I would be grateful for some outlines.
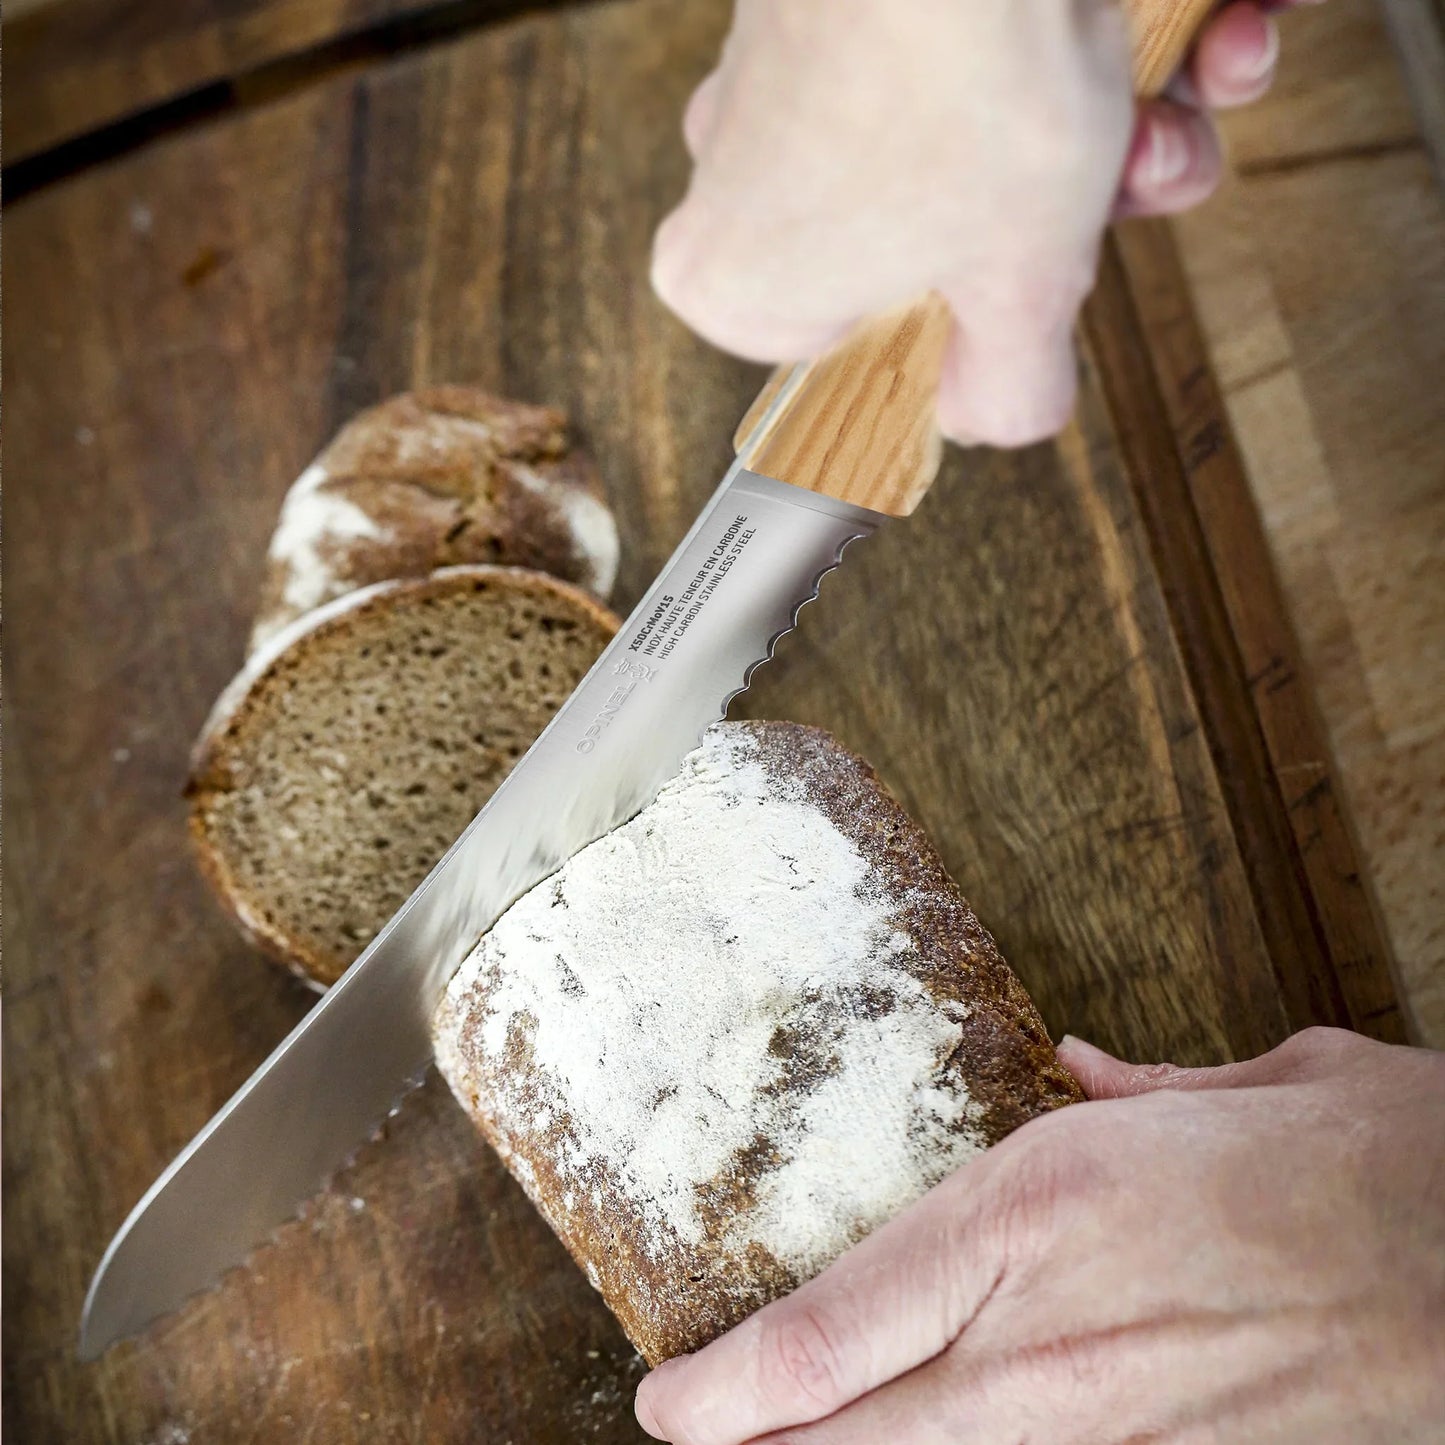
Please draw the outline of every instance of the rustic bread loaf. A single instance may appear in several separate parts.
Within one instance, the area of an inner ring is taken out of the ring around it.
[[[1056,1056],[1038,1014],[924,836],[866,764],[822,731],[784,722],[718,724],[653,803],[519,900],[478,945],[449,984],[433,1026],[438,1063],[449,1084],[651,1363],[696,1348],[808,1277],[968,1159],[1035,1115],[1082,1097]]]
[[[579,589],[536,571],[473,565],[439,570],[426,579],[385,583],[351,593],[299,619],[258,653],[218,702],[195,749],[189,786],[190,827],[204,874],[248,937],[294,970],[324,985],[338,977],[441,857],[585,674],[619,626],[616,617]]]
[[[475,388],[449,384],[396,396],[354,417],[290,488],[270,546],[262,598],[249,649],[253,652],[299,615],[352,589],[393,578],[424,576],[441,565],[487,563],[533,567],[568,580],[605,599],[612,586],[618,562],[618,535],[591,460],[570,445],[564,414],[556,409],[496,398]]]

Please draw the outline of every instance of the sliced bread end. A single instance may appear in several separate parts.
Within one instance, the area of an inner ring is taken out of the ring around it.
[[[478,565],[442,569],[425,578],[382,583],[347,595],[295,621],[259,652],[220,698],[195,748],[188,788],[190,829],[202,872],[243,933],[269,954],[312,982],[333,983],[407,897],[498,786],[618,630],[618,618],[576,586],[521,568]]]

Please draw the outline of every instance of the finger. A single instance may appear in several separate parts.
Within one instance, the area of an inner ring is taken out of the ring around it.
[[[1194,95],[1207,108],[1228,108],[1253,102],[1265,93],[1272,82],[1280,48],[1279,28],[1261,6],[1249,0],[1236,0],[1219,11],[1199,37],[1189,69]]]
[[[703,79],[691,95],[684,111],[682,126],[685,145],[691,158],[696,161],[704,148],[711,133],[716,115],[720,85],[719,72],[715,70]]]
[[[1074,314],[1041,314],[1028,305],[992,305],[970,305],[954,327],[945,352],[938,405],[939,424],[945,435],[963,444],[984,444],[1002,447],[1025,446],[1053,436],[1067,424],[1078,388],[1071,330]]]
[[[760,1435],[817,1421],[936,1355],[963,1331],[1000,1282],[1003,1266],[998,1231],[984,1226],[983,1201],[990,1159],[976,1160],[877,1231],[796,1292],[769,1305],[700,1352],[664,1363],[643,1381],[637,1393],[637,1420],[653,1436],[685,1445],[734,1445]]]
[[[1190,208],[1207,198],[1217,186],[1222,172],[1222,153],[1216,129],[1207,114],[1167,100],[1157,100],[1141,104],[1115,207],[1115,217],[1171,214]]]
[[[1167,1063],[1140,1065],[1126,1062],[1083,1040],[1068,1035],[1058,1044],[1057,1055],[1091,1100],[1116,1099],[1168,1089],[1237,1087],[1240,1083],[1239,1072],[1244,1065],[1232,1064],[1214,1068],[1184,1068]]]
[[[1068,1035],[1058,1044],[1057,1055],[1091,1100],[1122,1098],[1165,1090],[1188,1090],[1254,1088],[1292,1082],[1315,1076],[1337,1066],[1342,1058],[1354,1058],[1359,1051],[1360,1037],[1345,1030],[1312,1027],[1295,1035],[1276,1048],[1255,1058],[1213,1067],[1186,1068],[1167,1063],[1130,1064],[1081,1039]]]

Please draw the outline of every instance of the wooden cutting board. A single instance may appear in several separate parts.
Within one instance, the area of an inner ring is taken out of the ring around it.
[[[412,385],[458,380],[568,407],[609,482],[626,550],[616,604],[630,607],[727,464],[731,432],[763,374],[707,349],[667,316],[646,288],[647,241],[686,178],[677,117],[726,25],[722,0],[621,0],[491,22],[498,5],[436,6],[434,23],[326,43],[359,22],[346,5],[315,5],[299,59],[281,43],[212,106],[183,103],[32,155],[11,177],[5,274],[6,687],[5,1424],[22,1441],[635,1441],[630,1399],[642,1367],[590,1289],[434,1079],[310,1212],[214,1292],[92,1366],[71,1353],[84,1289],[106,1240],[157,1173],[304,1012],[312,998],[233,936],[190,867],[180,793],[189,741],[239,659],[283,490],[336,427],[358,408]],[[1079,420],[1057,443],[1011,456],[956,452],[919,514],[856,552],[746,699],[746,712],[818,722],[867,755],[923,822],[1058,1033],[1068,1029],[1135,1057],[1205,1063],[1260,1051],[1307,1022],[1349,1023],[1390,1039],[1402,1031],[1390,977],[1252,507],[1167,239],[1146,225],[1112,242],[1090,313]],[[307,6],[274,0],[251,9],[293,21]],[[57,88],[76,83],[63,51],[50,56]],[[145,67],[118,50],[111,83]],[[157,104],[153,68],[133,104]]]

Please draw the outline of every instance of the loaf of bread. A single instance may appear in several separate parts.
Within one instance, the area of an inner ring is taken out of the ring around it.
[[[247,936],[294,971],[320,984],[334,982],[433,867],[580,681],[617,629],[618,619],[580,588],[519,567],[467,566],[354,591],[290,624],[255,655],[218,702],[194,750],[189,790],[191,831],[203,873]]]
[[[863,761],[819,730],[786,723],[720,723],[651,805],[520,899],[485,936],[451,981],[434,1021],[437,1062],[453,1091],[582,1267],[649,1363],[695,1349],[810,1276],[952,1171],[1032,1117],[1081,1097],[1057,1059],[1040,1017],[922,833]]]
[[[270,547],[262,600],[249,647],[253,653],[296,617],[353,589],[388,579],[424,576],[440,566],[485,563],[532,567],[575,583],[604,601],[613,584],[618,562],[618,537],[594,467],[569,441],[565,416],[559,410],[497,398],[474,388],[448,384],[400,395],[362,412],[347,424],[296,481],[284,503]]]

